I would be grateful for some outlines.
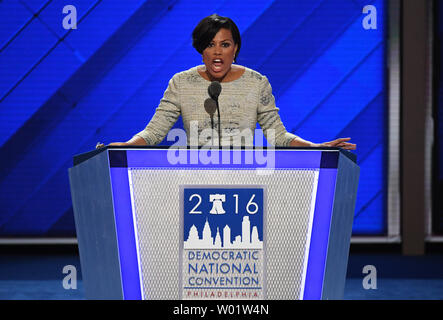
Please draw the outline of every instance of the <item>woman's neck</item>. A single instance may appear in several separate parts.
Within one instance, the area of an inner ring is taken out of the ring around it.
[[[227,77],[230,72],[231,72],[232,68],[230,68],[222,77],[218,78],[213,77],[208,71],[206,68],[205,72],[206,76],[207,76],[208,80],[212,82],[213,81],[223,82],[223,80],[227,78],[229,79],[229,77]]]
[[[236,80],[241,77],[245,70],[244,68],[241,68],[237,66],[232,66],[224,76],[220,78],[216,78],[214,77],[210,74],[205,66],[204,66],[199,70],[198,70],[201,75],[207,80],[209,81],[228,82]]]

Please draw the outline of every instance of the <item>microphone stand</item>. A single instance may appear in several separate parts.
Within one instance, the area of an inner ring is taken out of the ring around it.
[[[214,141],[213,137],[214,125],[213,114],[211,117],[211,130],[212,128],[211,132],[212,132],[211,138],[212,142],[212,146],[214,146]]]
[[[218,117],[218,146],[220,149],[221,145],[221,121],[219,103],[218,99],[222,89],[221,86],[220,82],[216,81],[212,81],[208,88],[208,92],[211,98],[215,101]]]
[[[218,147],[220,150],[221,146],[221,130],[220,113],[219,107],[218,96],[217,99],[215,99],[217,111],[218,119]]]

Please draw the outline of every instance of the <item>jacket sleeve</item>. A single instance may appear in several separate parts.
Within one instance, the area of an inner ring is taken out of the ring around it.
[[[258,97],[259,101],[258,100],[257,116],[258,122],[267,140],[271,145],[278,146],[288,146],[291,141],[298,136],[288,132],[282,122],[278,113],[279,109],[275,104],[275,99],[273,95],[271,86],[267,78],[264,75],[261,80]]]
[[[136,134],[136,136],[140,136],[146,141],[147,145],[157,145],[165,138],[169,131],[179,118],[181,111],[179,89],[179,78],[177,74],[169,81],[168,86],[152,118],[145,128],[145,129]]]

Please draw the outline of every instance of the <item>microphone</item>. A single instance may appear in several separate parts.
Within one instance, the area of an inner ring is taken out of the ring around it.
[[[222,89],[221,85],[218,81],[214,81],[209,85],[208,90],[209,96],[216,101],[218,101],[218,98],[220,94]]]
[[[211,98],[207,98],[204,103],[204,107],[207,113],[210,115],[211,119],[212,119],[217,107],[216,105],[216,101],[215,100]]]
[[[222,89],[221,85],[218,81],[214,81],[209,85],[208,90],[209,96],[215,101],[218,117],[218,136],[219,143],[218,145],[220,149],[221,143],[221,130],[220,117],[220,113],[218,99]]]

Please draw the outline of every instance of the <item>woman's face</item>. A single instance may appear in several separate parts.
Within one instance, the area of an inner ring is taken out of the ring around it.
[[[235,55],[237,50],[237,46],[234,42],[231,31],[227,29],[220,29],[206,49],[202,53],[204,63],[206,67],[206,72],[215,80],[221,80],[229,71],[234,60]]]

